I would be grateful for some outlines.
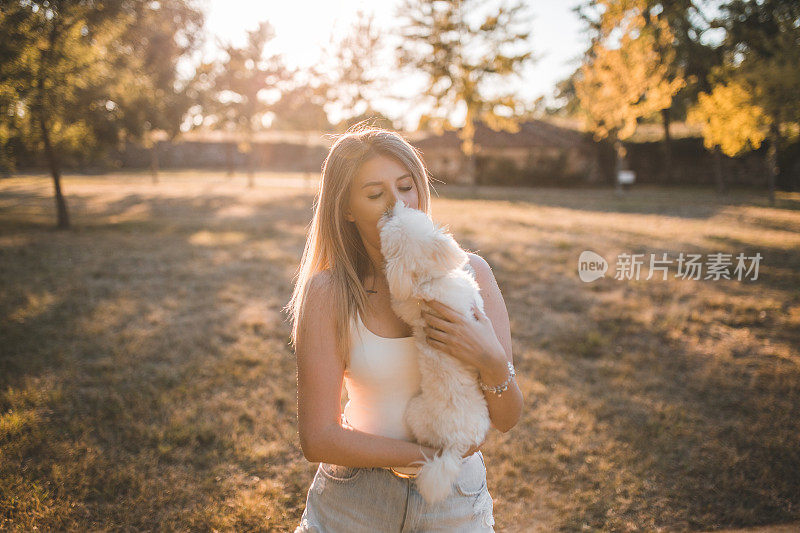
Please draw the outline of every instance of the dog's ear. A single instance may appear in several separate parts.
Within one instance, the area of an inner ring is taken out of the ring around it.
[[[433,265],[444,272],[463,266],[469,259],[466,253],[449,233],[445,233],[438,236],[432,243],[431,257]]]
[[[386,263],[385,268],[386,275],[392,296],[399,300],[407,300],[412,296],[412,292],[414,281],[413,275],[411,271],[407,266],[404,261],[391,261]]]

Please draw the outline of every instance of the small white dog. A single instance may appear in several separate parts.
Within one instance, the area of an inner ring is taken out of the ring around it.
[[[399,200],[379,221],[380,239],[393,311],[412,328],[419,354],[419,366],[421,374],[421,393],[410,400],[405,413],[405,422],[417,441],[426,445],[443,449],[442,453],[424,462],[416,478],[420,494],[430,503],[440,501],[449,495],[460,470],[463,454],[472,446],[482,442],[490,427],[488,407],[478,383],[478,370],[449,355],[432,347],[426,342],[425,319],[421,316],[420,299],[435,300],[474,320],[472,308],[474,302],[482,312],[483,302],[474,275],[467,271],[469,257],[449,233],[435,224],[426,213],[406,206]]]

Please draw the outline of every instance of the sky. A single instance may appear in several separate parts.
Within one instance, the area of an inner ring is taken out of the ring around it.
[[[201,4],[206,14],[206,43],[203,53],[206,58],[222,56],[216,43],[218,39],[238,46],[244,44],[247,30],[255,29],[260,21],[267,20],[275,27],[276,37],[269,44],[268,53],[281,53],[289,67],[304,67],[319,61],[321,51],[331,40],[344,34],[355,20],[358,9],[374,14],[377,26],[387,32],[387,43],[393,43],[391,32],[398,22],[395,12],[398,0],[206,0]],[[551,98],[557,82],[565,78],[577,67],[579,57],[588,45],[588,39],[577,16],[571,10],[580,0],[525,0],[533,20],[530,41],[537,61],[519,75],[519,79],[509,79],[507,85],[524,101],[531,102],[540,96]],[[424,109],[423,104],[412,107],[398,100],[401,96],[421,92],[425,77],[409,77],[399,81],[384,98],[375,98],[375,107],[406,128],[413,128]],[[340,118],[341,111],[331,104],[325,108],[333,122]],[[463,109],[451,115],[451,119],[457,126],[463,122]],[[391,65],[392,57],[386,57],[382,64]]]

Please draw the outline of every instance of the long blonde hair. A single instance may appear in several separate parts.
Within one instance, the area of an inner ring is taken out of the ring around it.
[[[335,321],[337,353],[346,367],[349,362],[351,343],[349,325],[357,309],[363,314],[366,306],[367,294],[362,281],[370,268],[370,260],[355,224],[347,222],[344,217],[352,183],[362,164],[375,156],[389,156],[401,163],[411,175],[419,195],[419,209],[430,215],[429,175],[418,150],[396,132],[367,125],[363,122],[353,126],[337,138],[324,161],[320,186],[314,200],[313,215],[300,265],[293,279],[296,280],[292,297],[283,310],[289,312],[292,323],[291,346],[295,351],[299,325],[305,308],[308,283],[316,273],[329,270],[334,298],[329,302]]]

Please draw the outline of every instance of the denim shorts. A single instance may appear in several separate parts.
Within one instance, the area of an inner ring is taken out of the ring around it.
[[[419,493],[414,478],[400,478],[385,468],[351,467],[320,463],[307,494],[306,506],[295,532],[339,533],[414,532],[479,532],[494,531],[493,502],[488,490],[485,464],[482,453],[479,451],[463,460],[459,474],[448,497],[434,504],[428,504]]]

